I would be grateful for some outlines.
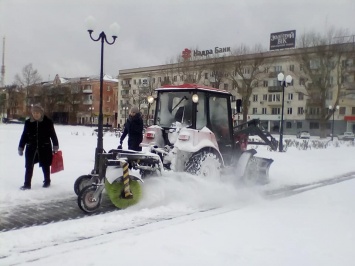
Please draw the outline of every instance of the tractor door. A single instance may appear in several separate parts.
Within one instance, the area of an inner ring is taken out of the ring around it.
[[[228,94],[228,96],[216,95],[218,96],[211,95],[208,98],[208,126],[213,133],[215,134],[217,142],[225,164],[230,164],[233,149],[234,149],[233,135],[232,122],[232,117],[230,105],[230,98]]]

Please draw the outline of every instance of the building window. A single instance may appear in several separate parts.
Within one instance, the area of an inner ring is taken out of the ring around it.
[[[352,111],[351,114],[354,115],[355,115],[355,107],[352,107]]]
[[[263,101],[267,101],[267,94],[263,94]]]
[[[333,98],[333,92],[331,91],[327,91],[326,94],[326,99],[328,100],[332,100]]]
[[[228,83],[224,83],[224,90],[228,90]]]
[[[280,94],[269,94],[268,98],[269,97],[268,101],[271,102],[280,102]]]
[[[161,80],[161,77],[158,77],[158,81],[160,84]]]
[[[293,100],[293,93],[288,93],[288,100]]]
[[[300,86],[304,86],[305,84],[305,79],[304,78],[300,78],[299,80],[299,84]]]
[[[268,82],[269,81],[265,80],[263,82],[263,87],[268,87]]]
[[[287,114],[292,115],[292,108],[290,107],[288,108],[287,109]]]
[[[340,107],[339,110],[339,114],[341,115],[345,115],[346,111],[346,108],[344,107]]]
[[[267,108],[262,108],[262,114],[266,115],[267,113]]]
[[[296,123],[297,129],[301,129],[302,127],[302,122],[298,122]]]
[[[300,101],[304,100],[304,94],[302,93],[298,93],[298,100]]]
[[[133,82],[134,85],[136,85],[136,79],[134,79]]]
[[[253,114],[257,114],[257,108],[253,108],[252,111]]]
[[[310,122],[310,129],[319,129],[319,123],[317,122]]]
[[[153,85],[154,84],[156,80],[155,79],[153,76],[152,81]]]
[[[271,110],[271,114],[274,115],[279,115],[280,113],[280,108],[272,108]]]
[[[291,129],[292,127],[292,123],[289,121],[286,122],[286,127],[287,129]]]
[[[298,115],[302,115],[304,112],[304,108],[302,107],[298,107],[297,112]]]
[[[107,98],[107,102],[110,102],[111,100],[111,96],[108,96]]]
[[[177,80],[177,76],[174,76],[173,79],[174,82],[178,81]]]
[[[294,65],[290,65],[289,68],[289,70],[293,72],[294,70]]]
[[[208,79],[208,73],[204,73],[204,78],[207,79]]]
[[[253,95],[253,102],[257,102],[258,100],[258,95],[254,94]]]
[[[111,90],[110,86],[107,86],[107,91],[110,91]]]
[[[282,72],[282,66],[274,66],[274,71],[278,73],[281,72]]]

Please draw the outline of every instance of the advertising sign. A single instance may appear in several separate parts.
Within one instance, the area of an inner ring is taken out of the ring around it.
[[[290,48],[294,48],[295,46],[296,30],[292,30],[288,31],[273,33],[270,34],[270,50],[285,49]]]

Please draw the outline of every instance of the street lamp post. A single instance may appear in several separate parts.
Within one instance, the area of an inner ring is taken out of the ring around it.
[[[91,110],[90,119],[90,127],[92,127],[93,121],[93,114],[92,116],[94,108],[95,107],[89,107],[90,112]]]
[[[100,99],[99,104],[98,127],[98,131],[97,146],[95,152],[95,166],[92,172],[97,175],[99,167],[99,154],[103,154],[103,68],[104,48],[104,43],[111,45],[115,43],[117,36],[117,32],[119,28],[117,23],[112,24],[110,27],[113,32],[112,35],[113,41],[111,42],[108,41],[106,35],[103,30],[100,34],[99,37],[95,39],[92,35],[94,26],[94,18],[90,17],[85,20],[88,26],[88,30],[90,37],[93,41],[101,41],[101,54],[100,77]]]
[[[127,111],[129,107],[128,106],[124,106],[126,107],[123,107],[125,116],[124,123],[126,122],[127,118]]]
[[[292,82],[292,78],[290,75],[286,76],[286,79],[283,78],[285,78],[283,73],[279,73],[277,77],[280,84],[282,88],[282,98],[281,117],[280,133],[279,142],[279,152],[283,152],[283,127],[284,105],[284,97],[285,87],[286,87]]]
[[[334,115],[335,111],[339,109],[339,106],[337,105],[333,107],[331,104],[329,107],[329,109],[332,113],[332,128],[331,141],[333,141],[334,131]]]

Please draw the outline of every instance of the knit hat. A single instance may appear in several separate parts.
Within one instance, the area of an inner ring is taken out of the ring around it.
[[[35,111],[39,112],[43,114],[44,112],[44,108],[39,104],[35,104],[33,105],[32,106],[31,111]]]
[[[139,110],[137,106],[133,106],[130,111],[132,113],[139,113]]]

